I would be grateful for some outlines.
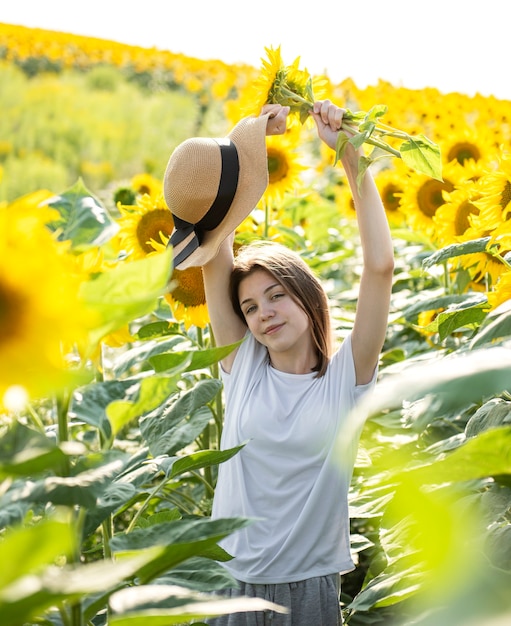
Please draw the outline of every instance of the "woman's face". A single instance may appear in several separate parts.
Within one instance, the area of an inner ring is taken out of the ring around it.
[[[282,285],[269,273],[264,270],[256,270],[241,281],[238,291],[240,306],[250,331],[259,342],[266,346],[271,353],[309,349],[312,341],[309,317],[305,312]]]

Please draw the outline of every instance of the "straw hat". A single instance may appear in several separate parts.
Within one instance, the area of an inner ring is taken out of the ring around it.
[[[175,228],[168,243],[173,246],[174,266],[183,269],[194,266],[202,266],[214,257],[225,238],[237,228],[256,206],[268,184],[268,168],[266,146],[266,127],[269,114],[256,117],[248,117],[241,120],[225,138],[218,139],[204,138],[191,138],[180,144],[171,154],[164,176],[164,194],[167,205],[173,216]]]

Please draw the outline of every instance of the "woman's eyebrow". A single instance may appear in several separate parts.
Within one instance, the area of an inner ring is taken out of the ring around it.
[[[265,294],[269,291],[275,287],[281,286],[279,285],[281,284],[277,282],[275,283],[270,285],[264,290],[263,294]],[[253,298],[249,297],[240,302],[240,306],[243,306],[244,304],[253,300]]]

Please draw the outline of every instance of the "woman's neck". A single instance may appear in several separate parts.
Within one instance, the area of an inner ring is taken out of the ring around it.
[[[276,370],[291,374],[307,374],[314,371],[318,364],[318,359],[317,354],[313,351],[304,353],[302,352],[297,354],[288,352],[269,352],[269,357],[270,365]]]

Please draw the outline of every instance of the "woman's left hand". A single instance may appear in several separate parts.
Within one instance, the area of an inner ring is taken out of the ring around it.
[[[317,128],[319,137],[331,148],[335,150],[338,133],[340,131],[345,110],[332,103],[330,100],[314,102],[313,108],[310,114],[315,121]]]

